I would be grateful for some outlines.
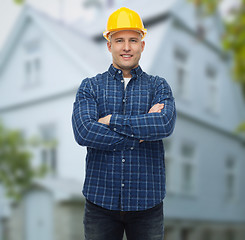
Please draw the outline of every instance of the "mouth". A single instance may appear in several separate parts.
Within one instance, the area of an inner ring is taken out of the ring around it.
[[[120,55],[122,58],[126,60],[132,58],[133,56],[134,55],[127,54],[124,54]]]

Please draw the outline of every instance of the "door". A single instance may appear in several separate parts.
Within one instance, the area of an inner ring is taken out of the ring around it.
[[[27,194],[25,198],[25,240],[53,240],[53,201],[52,196],[49,192],[42,190],[33,190]]]

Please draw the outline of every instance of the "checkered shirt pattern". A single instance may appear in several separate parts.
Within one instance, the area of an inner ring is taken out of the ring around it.
[[[171,90],[165,79],[157,76],[151,76],[142,71],[141,67],[139,66],[131,71],[132,77],[125,90],[122,71],[111,65],[107,71],[94,77],[84,79],[79,87],[74,104],[72,118],[72,122],[75,139],[77,143],[83,146],[87,146],[86,167],[86,175],[83,190],[84,196],[90,201],[104,208],[112,210],[129,211],[137,211],[151,208],[160,203],[165,198],[165,175],[164,152],[162,139],[169,136],[173,131],[175,123],[176,115],[175,105]],[[157,103],[164,103],[164,107],[161,113],[148,113],[149,109]],[[106,116],[112,114],[109,126],[98,122],[98,119]]]

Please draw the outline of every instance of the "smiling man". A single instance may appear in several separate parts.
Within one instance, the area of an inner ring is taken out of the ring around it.
[[[94,77],[84,79],[79,87],[74,105],[72,119],[74,135],[78,144],[87,147],[86,166],[86,176],[83,191],[86,201],[84,218],[85,240],[121,240],[125,231],[128,240],[162,240],[164,235],[163,214],[163,200],[165,196],[165,175],[164,152],[162,139],[169,136],[173,132],[176,116],[175,105],[171,90],[165,79],[157,76],[149,75],[143,71],[139,65],[140,58],[145,46],[143,39],[147,32],[140,17],[136,12],[126,8],[121,8],[111,14],[108,20],[107,28],[103,35],[107,40],[107,46],[112,56],[112,63],[107,71]]]
[[[111,52],[113,60],[113,66],[115,67],[123,70],[123,76],[126,77],[131,77],[131,72],[130,74],[131,69],[138,67],[140,58],[143,51],[144,50],[145,42],[140,40],[142,37],[140,32],[138,32],[130,30],[125,30],[123,31],[119,31],[114,33],[113,36],[114,37],[110,36],[110,41],[107,42],[108,50]]]

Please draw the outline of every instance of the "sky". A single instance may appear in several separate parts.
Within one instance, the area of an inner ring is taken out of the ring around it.
[[[27,3],[33,6],[38,9],[47,13],[56,18],[60,18],[60,15],[67,22],[71,22],[87,13],[85,11],[82,7],[82,2],[85,0],[26,0]],[[13,0],[0,0],[0,53],[5,42],[19,14],[23,6],[15,4]],[[227,9],[234,4],[240,0],[223,0],[221,9],[222,13],[226,13]]]

